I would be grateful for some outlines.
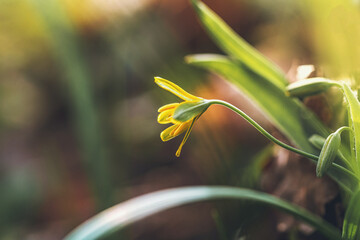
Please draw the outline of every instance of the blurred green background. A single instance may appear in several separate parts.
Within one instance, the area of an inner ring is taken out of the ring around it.
[[[0,239],[61,239],[72,229],[101,210],[132,197],[164,188],[192,185],[229,185],[260,188],[259,172],[269,164],[269,152],[253,164],[260,151],[268,142],[239,117],[220,107],[212,108],[197,122],[179,160],[174,155],[182,137],[162,144],[159,135],[164,127],[156,122],[158,107],[178,99],[154,85],[153,76],[159,76],[171,80],[195,95],[226,100],[238,106],[268,129],[272,128],[261,113],[241,94],[219,77],[186,65],[183,59],[189,53],[220,52],[202,29],[189,2],[185,0],[168,1],[162,0],[0,0]],[[311,63],[321,58],[323,52],[309,26],[318,26],[306,17],[317,15],[307,11],[296,1],[234,0],[220,1],[204,1],[243,37],[276,63],[291,77],[293,66]],[[231,239],[243,225],[264,210],[252,205],[219,204],[201,204],[172,210],[136,224],[126,233],[130,239]],[[266,216],[256,220],[258,225],[267,222],[266,234],[275,232],[275,221]],[[349,46],[352,61],[358,57]],[[324,25],[319,25],[325,33]]]

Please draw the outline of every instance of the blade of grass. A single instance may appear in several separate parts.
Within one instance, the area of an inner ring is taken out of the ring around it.
[[[200,1],[196,0],[191,0],[201,22],[209,34],[221,49],[229,55],[238,59],[251,70],[267,79],[279,88],[284,89],[287,84],[285,77],[281,70],[270,61],[233,31],[223,20],[204,4]]]
[[[330,240],[336,240],[340,239],[340,231],[333,226],[317,216],[300,207],[287,202],[268,194],[246,189],[232,187],[210,186],[198,186],[196,187],[187,187],[165,190],[152,193],[141,196],[122,203],[100,213],[81,225],[68,235],[64,240],[81,240],[86,239],[88,240],[97,239],[129,225],[144,218],[167,209],[186,204],[195,202],[219,199],[227,199],[250,200],[274,207],[280,210],[290,214],[308,224],[316,229]]]
[[[111,196],[111,184],[108,164],[104,150],[104,144],[102,140],[93,97],[93,90],[91,86],[91,76],[85,62],[85,58],[82,53],[79,40],[74,29],[61,6],[57,0],[28,0],[43,19],[44,23],[48,30],[55,54],[59,63],[63,70],[64,77],[67,81],[70,97],[71,104],[74,116],[76,129],[80,142],[84,156],[84,165],[97,200],[98,209],[103,209],[112,205]]]
[[[359,205],[360,199],[360,191],[358,190],[352,197],[347,208],[344,220],[343,228],[342,237],[343,240],[356,240],[360,238],[360,203]]]
[[[350,124],[349,124],[353,131],[353,134],[350,134],[352,144],[353,144],[354,149],[357,168],[359,171],[360,165],[360,104],[356,97],[352,91],[347,84],[343,83],[342,86],[346,98],[349,106]]]

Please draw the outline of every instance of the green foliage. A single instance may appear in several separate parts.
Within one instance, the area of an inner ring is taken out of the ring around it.
[[[241,57],[254,52],[247,49],[253,49],[246,43],[246,47],[241,46],[246,42],[232,31],[222,31],[219,29],[229,28],[220,18],[202,3],[197,1],[193,1],[200,19],[208,31],[220,48],[232,55],[231,51],[226,50],[231,46],[238,49],[237,54],[234,58],[223,56],[210,54],[192,55],[186,57],[186,61],[191,64],[205,68],[223,76],[237,87],[256,103],[278,129],[297,146],[303,150],[312,153],[317,153],[316,149],[309,143],[308,139],[311,135],[316,134],[325,137],[329,135],[329,131],[301,102],[296,99],[291,99],[286,95],[285,88],[279,85],[280,75],[277,82],[264,77],[262,72],[271,67],[276,68],[275,66],[257,55],[256,59],[261,59],[268,64],[260,64],[254,60],[250,62],[246,59],[253,59],[250,56],[243,61]],[[350,194],[358,185],[358,180],[352,173],[341,167],[334,167],[329,170],[329,175],[344,189]],[[224,34],[228,34],[226,39],[221,37]],[[230,45],[228,39],[234,39]]]
[[[230,104],[220,100],[214,100],[184,103],[174,114],[174,119],[185,121],[204,112],[208,108],[209,103],[220,104],[232,110],[244,118],[265,136],[275,143],[285,148],[305,156],[317,162],[317,175],[321,176],[326,173],[333,178],[351,199],[346,214],[343,229],[343,238],[350,240],[358,239],[359,233],[360,209],[359,205],[360,197],[359,189],[360,169],[360,104],[357,97],[346,82],[340,83],[325,79],[314,79],[296,83],[288,86],[283,73],[278,68],[240,37],[219,17],[204,4],[197,0],[191,0],[201,22],[215,42],[228,56],[209,54],[191,55],[186,58],[187,62],[214,72],[222,76],[234,85],[256,103],[274,125],[295,145],[301,150],[289,146],[276,139],[241,110]],[[188,203],[218,199],[244,199],[258,202],[275,207],[292,215],[312,226],[329,239],[339,239],[340,235],[338,230],[322,219],[301,208],[270,195],[246,189],[226,187],[191,187],[167,190],[145,195],[120,204],[95,216],[80,226],[67,236],[66,240],[97,239],[114,231],[121,229],[134,222],[161,211]],[[301,97],[325,91],[332,86],[340,86],[347,101],[349,118],[349,127],[345,126],[332,134],[299,100],[287,96]],[[345,129],[350,129],[350,144],[341,142],[340,134]],[[318,153],[321,148],[320,156],[314,155]]]
[[[347,208],[346,212],[343,226],[342,239],[345,240],[356,240],[360,238],[360,228],[359,230],[360,222],[360,190],[358,190],[352,197]]]
[[[191,55],[186,57],[186,61],[193,65],[205,68],[223,76],[237,87],[258,105],[275,126],[280,130],[296,145],[310,152],[316,152],[314,148],[309,144],[308,139],[307,127],[303,124],[304,120],[302,116],[307,115],[306,121],[309,118],[321,126],[317,119],[308,111],[299,104],[296,100],[292,100],[287,97],[282,89],[280,89],[267,80],[243,67],[241,63],[225,56],[209,54],[202,54],[200,55]],[[323,126],[318,133],[322,135],[328,135],[326,130]],[[314,126],[308,123],[309,127]]]
[[[353,135],[350,135],[352,146],[351,146],[354,150],[355,158],[353,162],[353,164],[357,164],[356,168],[357,170],[360,166],[360,113],[360,104],[356,97],[352,91],[346,83],[342,84],[344,93],[348,103],[349,113],[350,116],[349,121],[349,125],[352,129],[353,131]],[[359,171],[358,174],[360,174]]]
[[[222,50],[231,56],[241,61],[246,66],[257,74],[267,79],[279,88],[284,89],[287,83],[283,73],[273,64],[260,53],[239,36],[218,16],[203,3],[197,0],[193,0],[192,2],[200,20],[205,27],[209,34]]]
[[[343,189],[347,189],[349,194],[358,189],[359,181],[360,148],[359,144],[360,132],[360,105],[355,96],[346,83],[342,84],[349,108],[349,125],[355,134],[350,134],[350,146],[341,146],[340,132],[329,135],[323,145],[318,139],[328,135],[326,128],[303,107],[299,102],[286,99],[283,90],[283,78],[281,74],[276,74],[278,69],[260,55],[238,36],[214,13],[202,3],[198,1],[192,1],[202,23],[219,47],[233,58],[214,55],[198,55],[187,57],[188,62],[207,69],[221,75],[234,84],[260,106],[274,124],[294,143],[305,151],[314,152],[307,144],[311,142],[317,148],[323,147],[317,166],[317,175],[321,176],[332,165],[329,175],[338,182]],[[296,83],[287,88],[289,95],[301,97],[318,93],[327,90],[330,86],[341,85],[336,82],[324,79],[314,79]],[[334,160],[338,153],[339,148],[341,158],[349,168],[335,168]],[[319,136],[308,141],[309,134]],[[354,157],[349,157],[348,151],[353,153]],[[310,116],[304,119],[303,115]],[[272,68],[275,71],[267,71]]]

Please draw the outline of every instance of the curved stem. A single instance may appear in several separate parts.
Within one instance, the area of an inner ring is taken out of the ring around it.
[[[340,159],[344,161],[347,166],[352,170],[354,171],[354,166],[352,165],[351,164],[339,150],[338,156],[339,154]],[[347,130],[351,133],[349,134],[354,134],[351,128],[347,126],[344,126],[335,131],[338,132],[340,135],[343,131]]]
[[[340,151],[339,149],[338,155],[343,162],[352,170],[354,170],[352,165],[351,164]],[[353,134],[353,132],[351,128],[347,126],[344,126],[340,128],[335,131],[338,132],[340,135],[343,131],[347,130],[351,133],[349,134]]]
[[[212,104],[217,104],[222,105],[232,110],[241,116],[257,129],[258,131],[271,141],[280,146],[286,149],[296,153],[304,156],[308,158],[316,161],[318,160],[318,156],[312,154],[293,147],[279,140],[273,136],[262,127],[255,121],[242,111],[233,105],[224,101],[220,100],[210,100]]]
[[[347,126],[344,126],[340,128],[335,131],[338,132],[341,134],[344,130],[348,130],[352,135],[353,133],[353,132],[351,128]]]

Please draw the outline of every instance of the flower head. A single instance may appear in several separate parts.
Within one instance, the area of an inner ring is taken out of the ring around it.
[[[161,132],[160,136],[163,141],[167,141],[181,134],[186,131],[185,135],[176,153],[176,156],[179,157],[183,146],[188,138],[195,122],[210,105],[209,101],[199,97],[197,97],[187,92],[175,84],[169,81],[159,77],[155,77],[155,83],[159,85],[162,88],[172,93],[180,98],[185,101],[178,103],[173,103],[165,105],[159,108],[158,122],[161,124],[167,124],[171,123],[174,124]]]

